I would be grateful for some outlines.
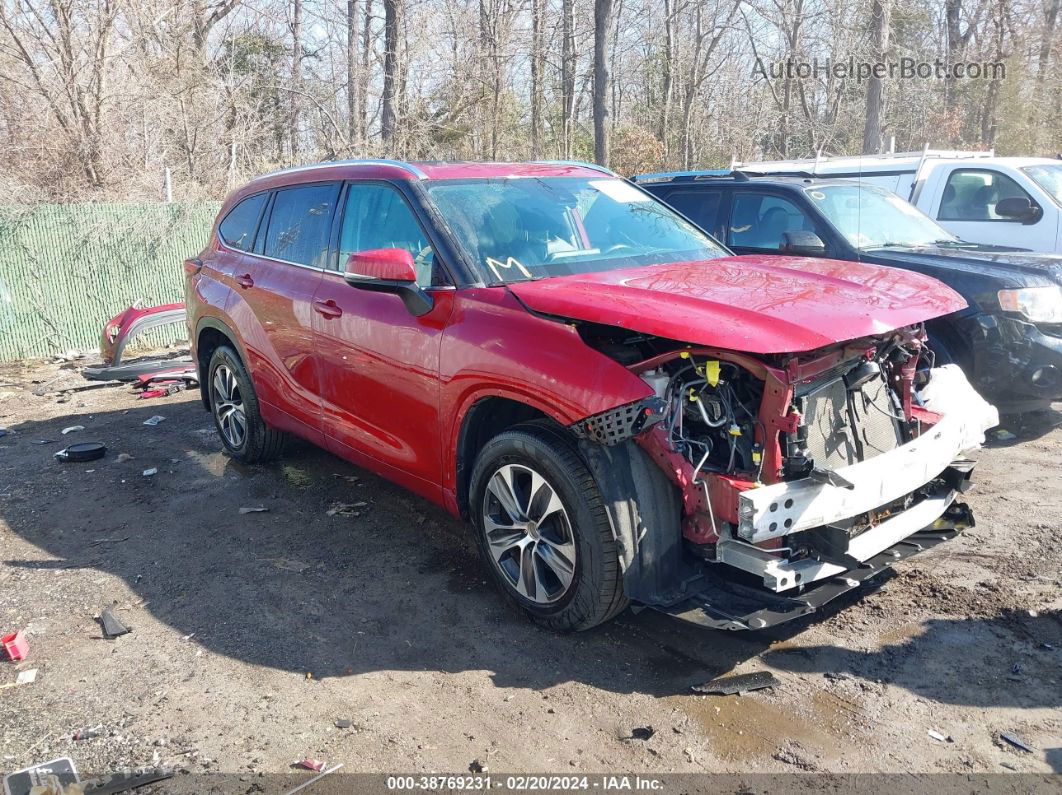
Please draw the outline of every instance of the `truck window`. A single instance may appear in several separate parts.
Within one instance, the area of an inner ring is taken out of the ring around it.
[[[719,217],[719,211],[722,195],[722,190],[680,190],[669,191],[664,197],[666,202],[693,221],[704,230],[714,235],[718,233]]]
[[[779,250],[783,241],[783,233],[791,231],[816,231],[813,222],[794,202],[779,196],[750,192],[735,196],[726,242],[732,247]]]
[[[995,206],[1001,199],[1018,197],[1032,199],[1012,178],[999,172],[986,169],[956,169],[949,175],[943,194],[937,218],[950,221],[1014,221],[1014,219],[1004,218],[995,213]]]

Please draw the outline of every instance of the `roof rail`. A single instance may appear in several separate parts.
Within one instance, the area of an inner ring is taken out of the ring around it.
[[[618,176],[616,173],[604,166],[594,163],[572,160],[537,160],[528,162],[531,164],[538,165],[566,166],[587,168],[594,170],[613,176]]]
[[[362,165],[367,166],[389,166],[399,168],[411,174],[419,180],[423,180],[428,178],[426,173],[417,167],[407,162],[387,159],[350,159],[337,161],[328,161],[281,169],[261,175],[257,178],[276,176],[284,174],[291,174],[313,169],[329,167],[354,166]]]
[[[647,184],[680,181],[700,181],[724,178],[731,178],[741,181],[748,181],[749,175],[739,170],[733,169],[711,170],[653,173],[632,177],[636,183]]]

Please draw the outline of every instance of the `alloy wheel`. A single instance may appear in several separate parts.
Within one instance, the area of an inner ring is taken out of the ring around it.
[[[534,603],[544,605],[558,601],[567,593],[574,579],[576,559],[576,545],[569,516],[555,488],[539,473],[525,465],[507,464],[498,468],[488,481],[483,497],[482,514],[483,530],[492,559],[506,581],[520,596]]]
[[[215,369],[212,384],[213,410],[223,437],[230,447],[239,448],[243,445],[247,432],[247,423],[242,395],[234,372],[227,365],[220,365]]]

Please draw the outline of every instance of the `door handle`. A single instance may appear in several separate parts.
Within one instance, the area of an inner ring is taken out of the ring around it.
[[[250,274],[248,273],[236,277],[235,282],[242,288],[249,288],[254,285],[254,281]]]
[[[316,299],[313,303],[314,310],[319,314],[327,318],[339,318],[343,313],[342,309],[331,299],[323,301]]]

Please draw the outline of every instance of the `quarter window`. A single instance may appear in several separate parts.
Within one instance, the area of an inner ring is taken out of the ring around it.
[[[262,208],[265,203],[268,194],[262,193],[247,198],[238,203],[225,217],[219,227],[219,235],[227,246],[243,251],[250,250]]]
[[[958,221],[1017,221],[997,215],[994,208],[1001,199],[1011,198],[1032,198],[1012,178],[999,172],[985,169],[956,169],[948,176],[937,218],[941,220]]]
[[[323,268],[327,263],[329,244],[329,233],[339,190],[338,182],[289,188],[278,191],[275,198],[265,239],[263,255],[293,263]]]
[[[434,251],[408,204],[394,188],[383,184],[352,183],[347,191],[339,244],[339,264],[342,269],[351,254],[356,252],[397,247],[407,251],[413,256],[419,286],[426,287],[441,283],[434,267]]]
[[[788,199],[768,194],[746,193],[735,197],[726,242],[733,247],[752,248],[766,250],[779,250],[783,243],[783,233],[793,231],[815,232],[814,224],[798,206]]]

